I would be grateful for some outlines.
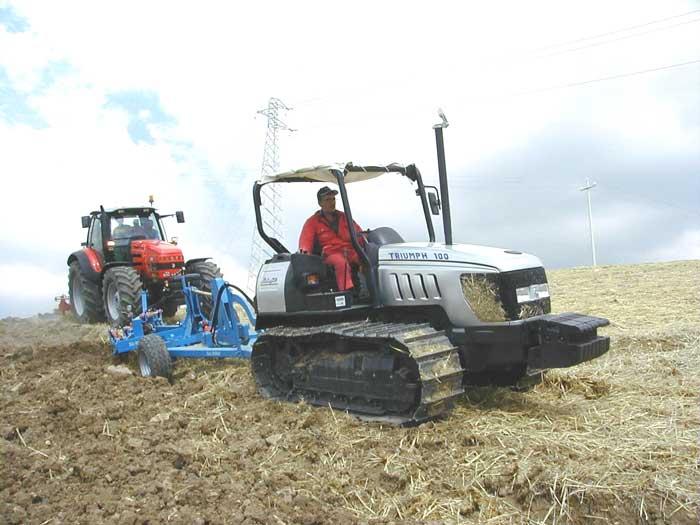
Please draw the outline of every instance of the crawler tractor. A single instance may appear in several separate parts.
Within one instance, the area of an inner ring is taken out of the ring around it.
[[[172,215],[160,215],[155,208],[147,207],[126,207],[107,210],[103,207],[82,218],[82,227],[89,229],[82,249],[71,254],[67,259],[70,301],[73,313],[80,322],[86,323],[106,321],[115,326],[121,326],[129,323],[131,319],[141,313],[141,290],[148,291],[148,303],[161,309],[166,317],[172,316],[184,301],[178,276],[184,273],[201,275],[201,282],[197,283],[201,290],[208,292],[213,278],[222,276],[219,268],[207,258],[191,259],[186,262],[175,239],[168,243],[162,219]],[[211,295],[202,297],[202,310],[208,315],[212,307]],[[184,213],[178,210],[175,215],[178,223],[184,223]]]
[[[443,122],[435,126],[440,188],[426,187],[416,165],[356,166],[352,164],[316,167],[277,174],[256,182],[253,193],[258,232],[276,254],[260,268],[256,284],[257,330],[262,330],[252,350],[252,369],[260,393],[269,398],[312,403],[403,424],[414,424],[444,414],[470,385],[497,385],[527,388],[539,382],[546,369],[572,366],[599,357],[609,350],[609,338],[597,335],[597,329],[608,324],[606,319],[573,313],[551,315],[549,290],[545,271],[539,258],[516,250],[453,243],[442,133],[448,123],[442,114]],[[359,234],[350,228],[351,241],[363,264],[353,271],[354,291],[337,291],[331,267],[325,264],[320,254],[293,253],[265,231],[261,213],[261,189],[268,184],[315,182],[336,184],[348,222],[354,223],[346,185],[381,176],[402,176],[414,182],[426,222],[427,242],[408,242],[392,227],[378,227],[364,232],[366,243],[360,243]],[[436,242],[431,216],[442,212],[445,243]]]

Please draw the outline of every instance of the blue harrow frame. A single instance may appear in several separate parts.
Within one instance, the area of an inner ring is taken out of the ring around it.
[[[249,304],[240,296],[232,292],[230,285],[220,278],[214,278],[211,284],[213,308],[212,319],[208,319],[202,312],[197,295],[207,294],[188,283],[188,279],[200,276],[195,274],[179,276],[185,300],[186,314],[183,320],[174,325],[165,324],[160,310],[149,309],[146,291],[142,292],[141,298],[142,314],[132,319],[131,325],[118,329],[110,329],[109,334],[113,355],[125,354],[137,350],[144,337],[149,334],[155,334],[162,339],[171,358],[250,358],[253,344],[257,338],[257,332],[250,327],[255,325],[255,315]],[[240,305],[252,325],[242,323],[234,305]]]

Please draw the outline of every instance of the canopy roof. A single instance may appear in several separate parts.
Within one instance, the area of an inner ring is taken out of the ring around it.
[[[259,184],[265,184],[275,182],[316,182],[337,183],[336,172],[340,172],[343,176],[345,183],[363,181],[371,179],[387,173],[395,173],[406,174],[406,170],[404,166],[395,163],[385,166],[355,166],[351,163],[343,164],[339,163],[331,165],[324,165],[309,167],[288,171],[267,176],[260,179]]]

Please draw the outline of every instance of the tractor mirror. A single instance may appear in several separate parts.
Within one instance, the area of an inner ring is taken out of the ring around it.
[[[176,214],[176,219],[178,223],[183,223],[185,222],[184,213],[183,211],[177,211]]]
[[[81,218],[82,228],[88,228],[90,225],[90,216],[82,216]]]
[[[431,213],[434,215],[439,215],[440,211],[440,202],[436,194],[431,192],[426,196],[428,196],[429,206],[430,204]]]

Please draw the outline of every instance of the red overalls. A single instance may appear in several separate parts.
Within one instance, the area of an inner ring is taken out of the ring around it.
[[[324,262],[333,266],[335,270],[338,291],[345,291],[353,288],[351,269],[350,265],[360,266],[360,259],[351,242],[347,219],[344,213],[336,210],[335,213],[337,218],[337,222],[329,222],[323,215],[322,211],[318,211],[305,222],[299,240],[299,248],[301,252],[313,253],[315,242],[320,246]],[[361,234],[361,227],[354,222],[354,227],[357,234],[358,241],[362,247],[366,241]]]

